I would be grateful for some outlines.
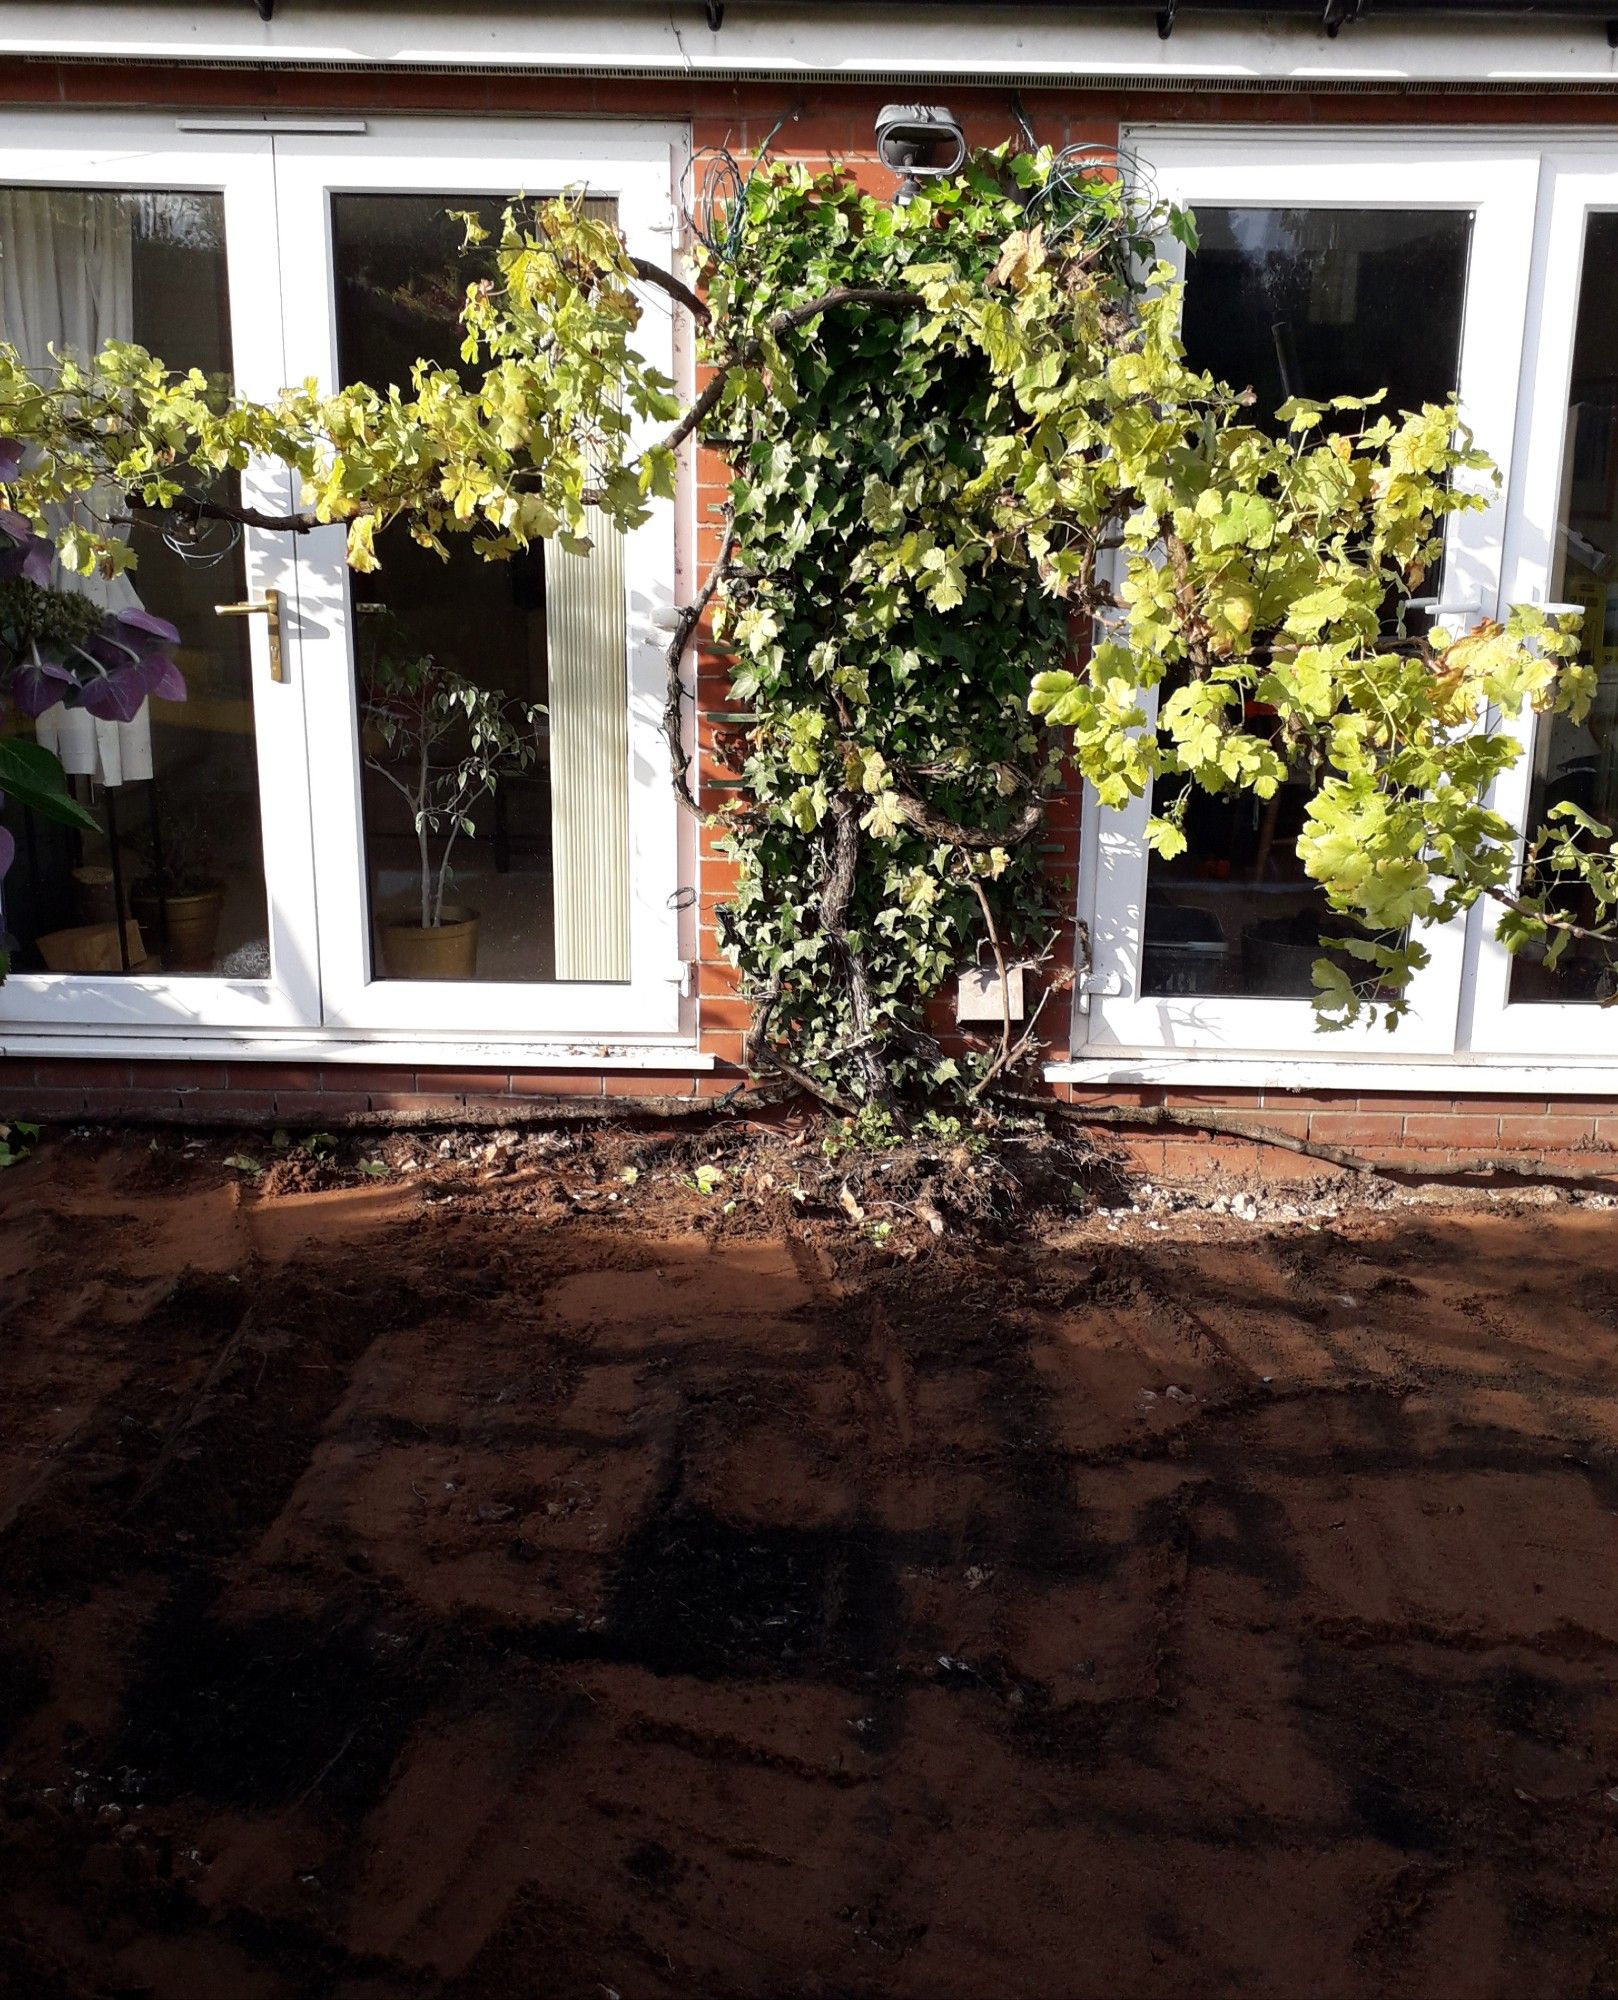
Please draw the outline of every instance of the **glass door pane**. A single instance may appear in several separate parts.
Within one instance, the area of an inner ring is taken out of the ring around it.
[[[110,615],[145,611],[171,623],[180,635],[171,652],[185,679],[184,701],[148,698],[128,721],[104,720],[58,703],[32,719],[13,712],[5,727],[35,736],[60,756],[76,793],[102,823],[96,836],[44,823],[12,807],[3,816],[18,842],[18,862],[0,889],[15,971],[229,974],[262,980],[271,972],[249,642],[241,624],[216,617],[214,603],[246,595],[240,538],[223,526],[190,547],[144,526],[132,531],[140,561],[133,574],[111,578],[54,570],[52,587]],[[213,192],[0,186],[0,338],[17,347],[35,374],[48,374],[54,354],[90,358],[109,340],[136,341],[181,369],[198,368],[226,395],[233,380],[222,195]],[[118,512],[118,495],[108,492],[90,502],[96,515]]]
[[[1190,364],[1257,395],[1253,421],[1278,435],[1284,427],[1274,413],[1287,398],[1385,393],[1388,410],[1412,411],[1455,394],[1459,385],[1463,313],[1473,218],[1468,211],[1214,206],[1197,210],[1199,245],[1187,268],[1183,336]],[[1360,927],[1331,915],[1322,892],[1306,879],[1296,846],[1311,785],[1300,768],[1268,802],[1247,794],[1222,798],[1189,786],[1184,855],[1149,858],[1141,989],[1144,996],[1192,994],[1309,998],[1324,938],[1365,935]],[[1269,710],[1249,700],[1244,723],[1262,735]],[[1352,979],[1364,980],[1365,964],[1345,949],[1336,960]]]
[[[1568,801],[1608,825],[1618,823],[1618,214],[1592,214],[1587,222],[1564,432],[1563,468],[1553,556],[1551,598],[1583,607],[1583,658],[1598,671],[1598,690],[1588,715],[1578,724],[1564,716],[1539,718],[1535,732],[1525,831],[1530,837],[1544,824],[1550,807]],[[1509,998],[1513,1004],[1541,1007],[1555,1003],[1594,1007],[1618,996],[1618,945],[1576,938],[1551,967],[1542,948],[1529,949],[1511,963]],[[1553,876],[1537,876],[1530,864],[1524,883],[1574,920],[1595,918],[1575,884],[1560,894]]]
[[[447,558],[416,544],[398,524],[379,540],[380,571],[351,577],[373,977],[541,981],[555,978],[545,562],[538,548],[501,563],[482,560],[464,537],[449,537]],[[494,255],[462,253],[465,229],[450,210],[471,210],[498,241],[499,203],[447,193],[338,193],[332,201],[338,364],[343,381],[409,385],[416,360],[463,373],[459,315],[467,284],[497,276]],[[474,720],[498,749],[474,748]]]
[[[391,527],[377,537],[378,571],[349,574],[339,532],[313,536],[300,551],[299,592],[318,714],[311,731],[327,1018],[341,1024],[475,1034],[674,1034],[680,1025],[677,888],[680,841],[659,726],[667,608],[673,601],[673,520],[670,508],[625,537],[597,520],[588,556],[541,544],[507,561],[484,561],[469,538],[446,534],[447,558]],[[276,140],[282,239],[326,246],[326,256],[301,258],[286,291],[291,374],[411,390],[416,361],[467,374],[459,316],[468,283],[499,277],[491,246],[464,252],[466,211],[497,235],[506,202],[567,190],[619,225],[634,252],[666,263],[671,163],[667,145],[615,134],[609,153],[587,152],[576,134],[537,158],[538,130],[379,124],[341,151],[311,139]],[[652,304],[639,336],[650,358],[673,374],[672,324],[665,305]]]
[[[208,1026],[307,1022],[317,1004],[301,704],[295,675],[272,689],[264,621],[218,615],[281,583],[286,550],[233,522],[128,519],[122,494],[92,491],[61,511],[110,526],[131,545],[137,564],[117,577],[53,569],[59,617],[109,664],[169,657],[179,676],[118,716],[99,718],[73,702],[10,708],[0,728],[37,739],[59,755],[75,793],[97,821],[95,833],[59,828],[7,807],[18,855],[0,890],[0,913],[15,973],[0,995],[0,1016],[20,1023]],[[217,395],[271,393],[282,384],[270,149],[267,140],[176,142],[172,121],[41,121],[27,143],[21,119],[13,144],[0,153],[0,333],[38,376],[49,376],[55,355],[90,359],[109,341],[135,342],[177,370],[199,370]],[[199,497],[284,511],[291,497],[285,473],[258,469],[196,487]]]
[[[1525,350],[1522,473],[1515,493],[1506,569],[1506,601],[1582,607],[1584,657],[1597,671],[1597,693],[1585,720],[1523,717],[1511,724],[1524,755],[1495,785],[1494,808],[1531,839],[1556,803],[1572,802],[1610,825],[1618,816],[1618,443],[1618,152],[1595,145],[1547,159],[1536,262],[1538,277]],[[1611,1058],[1618,1050],[1618,1014],[1605,1004],[1618,992],[1618,952],[1595,940],[1573,939],[1553,967],[1539,946],[1509,956],[1494,935],[1500,910],[1485,900],[1473,912],[1474,958],[1468,1037],[1473,1050],[1557,1058]],[[1576,887],[1543,874],[1533,884],[1574,920],[1593,914]]]

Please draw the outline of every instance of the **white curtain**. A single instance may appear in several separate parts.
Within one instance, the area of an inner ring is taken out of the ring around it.
[[[622,534],[608,518],[591,508],[586,526],[593,545],[589,556],[568,554],[552,542],[545,543],[545,578],[556,979],[566,981],[627,981],[630,976],[628,810],[628,691]]]
[[[108,339],[133,340],[132,214],[128,197],[116,193],[0,187],[0,338],[16,347],[33,373],[49,369],[52,349],[91,358]],[[108,722],[58,704],[36,720],[38,739],[58,755],[69,773],[91,776],[110,786],[152,776],[150,707],[145,703],[130,723]],[[140,605],[139,597],[127,577],[83,576],[58,569],[52,581],[114,611]],[[110,492],[90,496],[99,514],[115,511],[117,495]]]

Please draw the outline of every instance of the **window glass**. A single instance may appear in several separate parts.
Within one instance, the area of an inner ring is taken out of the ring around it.
[[[506,561],[485,561],[463,536],[447,536],[448,558],[419,546],[397,525],[379,539],[380,570],[351,577],[373,977],[517,982],[627,978],[627,701],[621,573],[615,531],[602,526],[591,558],[537,546]],[[459,194],[340,194],[332,200],[340,376],[408,389],[416,358],[462,371],[460,311],[468,282],[499,275],[491,247],[468,258],[455,211],[472,212],[498,240],[502,203]]]
[[[4,816],[17,841],[17,859],[0,889],[3,926],[16,971],[205,973],[263,979],[271,972],[248,638],[241,621],[219,618],[213,607],[245,596],[240,537],[222,526],[187,547],[142,524],[130,530],[140,560],[134,574],[111,580],[56,571],[54,585],[112,610],[143,609],[179,629],[175,658],[187,685],[184,703],[149,698],[130,722],[107,722],[59,705],[35,720],[10,712],[0,728],[34,734],[60,754],[76,795],[101,822],[95,835],[48,825],[10,806]],[[89,356],[110,339],[134,340],[177,368],[198,368],[228,392],[231,360],[222,198],[210,193],[0,187],[0,334],[36,372],[50,368],[52,351]],[[108,492],[87,502],[104,519],[119,513],[119,496]]]
[[[1256,393],[1255,421],[1272,423],[1277,407],[1289,396],[1366,395],[1385,388],[1388,411],[1412,410],[1453,394],[1458,386],[1461,326],[1472,218],[1460,210],[1197,208],[1199,244],[1189,268],[1183,319],[1185,345],[1193,365]]]
[[[1587,223],[1567,420],[1552,597],[1584,606],[1584,658],[1598,669],[1598,690],[1589,714],[1580,724],[1560,716],[1539,721],[1526,830],[1531,835],[1544,825],[1549,807],[1571,801],[1608,825],[1618,822],[1618,487],[1618,214],[1594,214]],[[1575,938],[1551,968],[1544,963],[1544,948],[1529,948],[1513,960],[1510,991],[1513,1002],[1604,1002],[1618,993],[1618,951],[1608,944]],[[1596,914],[1575,884],[1559,895],[1553,878],[1530,876],[1529,888],[1553,891],[1553,901],[1573,920]]]
[[[1451,211],[1249,208],[1197,206],[1199,245],[1188,270],[1183,326],[1190,363],[1256,395],[1254,421],[1274,425],[1274,410],[1290,395],[1366,394],[1385,387],[1392,412],[1446,399],[1457,389],[1471,216]],[[1220,798],[1191,787],[1186,816],[1187,851],[1173,860],[1149,860],[1141,991],[1148,996],[1180,994],[1308,997],[1322,940],[1345,928],[1304,874],[1295,849],[1309,787],[1301,769],[1269,802],[1244,793]],[[1246,727],[1266,732],[1265,705],[1248,702]],[[1356,981],[1367,977],[1364,963],[1343,951],[1341,966]]]

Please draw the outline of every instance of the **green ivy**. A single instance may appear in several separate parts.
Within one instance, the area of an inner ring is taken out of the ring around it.
[[[896,209],[842,179],[788,167],[752,177],[738,261],[707,272],[712,347],[763,349],[756,366],[738,375],[708,430],[730,463],[733,548],[716,627],[748,729],[741,795],[724,814],[741,885],[720,919],[722,937],[760,1007],[752,1041],[758,1063],[784,1062],[845,1103],[957,1094],[968,1078],[930,1033],[926,1006],[962,966],[989,959],[982,895],[1006,954],[1036,959],[1051,947],[1064,891],[1037,839],[1042,816],[1028,810],[1055,782],[1054,744],[1028,711],[1035,678],[1062,665],[1070,646],[1069,613],[1027,560],[994,575],[969,575],[936,521],[985,470],[1000,398],[988,357],[930,339],[914,273],[942,261],[971,288],[982,288],[1024,206],[1001,161],[983,161],[959,181]],[[845,305],[773,337],[764,330],[782,309],[841,287],[914,296],[911,306]],[[871,560],[872,549],[903,532],[902,576]]]

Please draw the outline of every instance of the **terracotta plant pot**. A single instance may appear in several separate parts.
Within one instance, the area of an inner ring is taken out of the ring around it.
[[[74,915],[80,925],[116,924],[119,914],[114,893],[114,875],[110,868],[86,864],[72,871]]]
[[[416,920],[393,914],[379,921],[378,929],[383,969],[388,977],[421,980],[467,980],[475,978],[480,917],[477,911],[445,904],[440,924],[426,929]]]
[[[149,885],[143,885],[130,895],[130,904],[150,944],[161,946],[166,935],[163,959],[166,967],[194,969],[212,967],[225,896],[224,886],[211,886],[191,892],[175,892],[163,897]]]

